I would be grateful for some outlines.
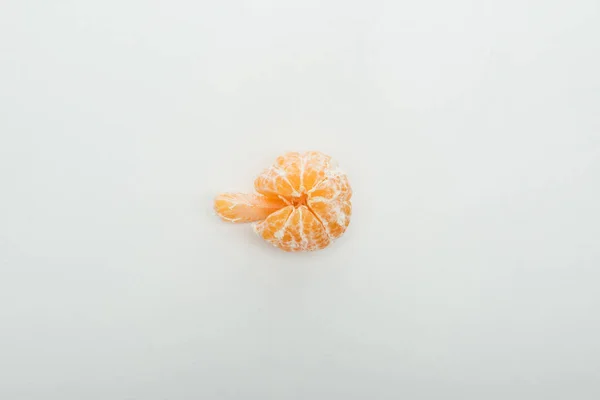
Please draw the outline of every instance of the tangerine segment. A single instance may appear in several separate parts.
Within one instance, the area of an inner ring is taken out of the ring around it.
[[[304,167],[302,170],[302,184],[305,191],[310,191],[317,185],[329,176],[332,172],[336,171],[337,165],[330,156],[316,151],[311,151],[304,153]]]
[[[214,204],[214,208],[217,214],[225,221],[242,223],[259,221],[264,219],[274,212],[286,206],[284,201],[276,197],[270,197],[252,194],[238,193],[222,193],[215,198]]]
[[[279,240],[283,233],[282,230],[287,222],[291,214],[294,210],[294,207],[290,205],[283,208],[269,215],[264,221],[258,222],[254,225],[254,231],[266,240],[273,243]]]
[[[272,196],[297,197],[300,195],[300,170],[302,162],[302,156],[296,152],[290,152],[276,159],[275,164],[264,170],[256,179],[254,183],[256,191],[264,195]]]
[[[255,187],[256,191],[265,195],[280,195],[286,197],[298,197],[307,191],[309,191],[317,184],[327,177],[334,165],[330,156],[314,151],[303,153],[289,152],[277,158],[273,166],[266,169],[255,181]]]
[[[341,236],[345,231],[349,225],[352,211],[350,201],[341,199],[339,200],[331,201],[321,198],[308,199],[308,205],[311,210],[323,225],[325,231],[331,239],[335,239]]]
[[[330,200],[328,201],[349,200],[352,196],[352,190],[348,180],[347,176],[337,169],[336,171],[329,173],[327,178],[320,181],[308,192],[308,197],[317,200]]]
[[[304,204],[296,208],[289,206],[272,214],[263,221],[255,225],[255,231],[266,240],[281,249],[289,252],[308,251],[312,251],[325,248],[329,245],[331,240],[320,221],[314,215]]]

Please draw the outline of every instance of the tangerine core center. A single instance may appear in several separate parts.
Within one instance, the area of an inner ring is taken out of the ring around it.
[[[306,206],[307,206],[307,201],[308,197],[306,193],[302,193],[300,196],[296,197],[291,197],[291,204],[296,208],[297,208],[303,205]]]

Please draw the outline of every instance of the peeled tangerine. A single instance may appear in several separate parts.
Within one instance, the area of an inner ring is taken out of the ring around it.
[[[325,248],[344,233],[350,223],[352,191],[347,178],[330,156],[314,151],[302,153],[290,152],[278,157],[273,165],[262,172],[253,183],[257,194],[233,193],[223,193],[216,197],[214,207],[218,215],[225,221],[237,223],[253,222],[255,232],[280,249],[291,252],[319,250]]]

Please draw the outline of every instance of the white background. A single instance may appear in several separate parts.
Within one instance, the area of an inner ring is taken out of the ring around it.
[[[4,400],[371,399],[599,399],[600,392],[600,4],[597,0],[547,1],[281,1],[3,0],[0,5],[0,398]],[[331,153],[348,173],[355,192],[353,220],[347,233],[332,247],[321,252],[289,255],[267,245],[245,225],[226,225],[212,214],[212,197],[223,190],[251,190],[254,177],[284,151],[311,149]]]

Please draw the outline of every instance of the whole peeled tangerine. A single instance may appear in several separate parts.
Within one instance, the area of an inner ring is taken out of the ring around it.
[[[234,193],[224,193],[217,196],[214,203],[215,212],[225,221],[237,223],[246,223],[253,222],[255,232],[278,248],[289,252],[312,251],[325,248],[344,233],[350,223],[352,190],[346,175],[329,156],[319,152],[311,151],[306,153],[290,152],[278,157],[273,165],[262,172],[254,182],[256,194]]]

